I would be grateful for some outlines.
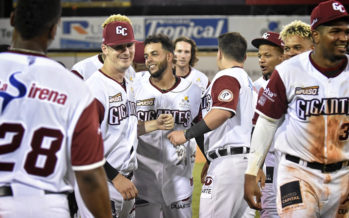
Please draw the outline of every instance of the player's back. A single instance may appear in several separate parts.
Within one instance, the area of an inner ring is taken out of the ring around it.
[[[45,57],[7,52],[0,54],[0,64],[2,68],[0,75],[0,107],[1,112],[0,119],[0,130],[2,136],[0,140],[0,186],[8,184],[18,183],[55,192],[67,191],[73,189],[65,178],[72,172],[70,165],[71,159],[70,155],[73,132],[81,114],[93,99],[88,89],[79,78],[71,73],[58,63]]]

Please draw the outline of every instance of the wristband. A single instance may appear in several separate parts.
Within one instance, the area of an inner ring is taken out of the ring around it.
[[[190,128],[185,131],[184,134],[187,141],[188,141],[193,138],[201,136],[210,131],[211,131],[205,122],[203,118],[202,120]]]

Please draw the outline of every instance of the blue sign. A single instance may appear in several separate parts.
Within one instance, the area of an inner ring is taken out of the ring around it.
[[[194,18],[196,19],[186,18],[181,19],[175,18],[166,18],[162,19],[156,18],[149,18],[145,20],[145,38],[150,35],[157,34],[164,34],[168,36],[171,40],[175,40],[177,37],[184,36],[188,37],[194,40],[199,48],[217,48],[218,44],[218,36],[222,34],[227,32],[228,20],[225,18]]]

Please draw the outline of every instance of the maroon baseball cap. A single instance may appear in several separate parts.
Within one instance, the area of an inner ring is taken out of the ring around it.
[[[137,41],[134,38],[133,28],[132,28],[131,24],[126,22],[115,21],[110,23],[109,23],[104,27],[103,32],[103,44],[111,46],[125,44],[135,42]]]
[[[134,62],[139,64],[141,63],[145,63],[144,52],[144,42],[142,41],[137,41],[135,45],[135,54],[133,62],[134,60]]]
[[[314,8],[311,14],[311,20],[310,18],[311,24],[311,28],[314,29],[320,25],[337,19],[345,17],[349,18],[346,10],[344,6],[339,2],[334,0],[330,0],[330,1],[321,2],[319,5]]]
[[[251,41],[252,45],[258,49],[260,45],[265,44],[281,47],[279,48],[283,49],[284,43],[279,37],[279,34],[274,32],[270,32],[268,31],[263,34],[262,38],[257,38]]]

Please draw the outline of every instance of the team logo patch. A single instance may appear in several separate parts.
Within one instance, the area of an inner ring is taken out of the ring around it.
[[[318,95],[319,86],[313,86],[309,87],[296,87],[295,90],[295,95]]]
[[[109,103],[120,102],[122,101],[122,95],[123,94],[119,93],[113,96],[109,96]]]
[[[210,199],[212,198],[212,192],[214,185],[214,180],[213,176],[207,175],[205,179],[205,182],[202,187],[201,196],[200,196],[201,198]]]
[[[273,177],[274,167],[268,167],[267,165],[266,170],[266,176],[265,183],[273,183]]]
[[[136,103],[137,106],[153,106],[155,101],[155,98],[149,98],[151,99],[138,100]]]
[[[184,96],[179,103],[179,106],[183,108],[181,109],[190,109],[190,103],[189,98],[188,96]]]
[[[287,183],[281,186],[280,188],[281,196],[281,200],[282,208],[288,207],[289,206],[303,203],[302,198],[299,181],[295,181],[293,182]]]
[[[230,90],[226,89],[222,90],[218,96],[218,100],[224,102],[229,102],[233,100],[233,94]]]

